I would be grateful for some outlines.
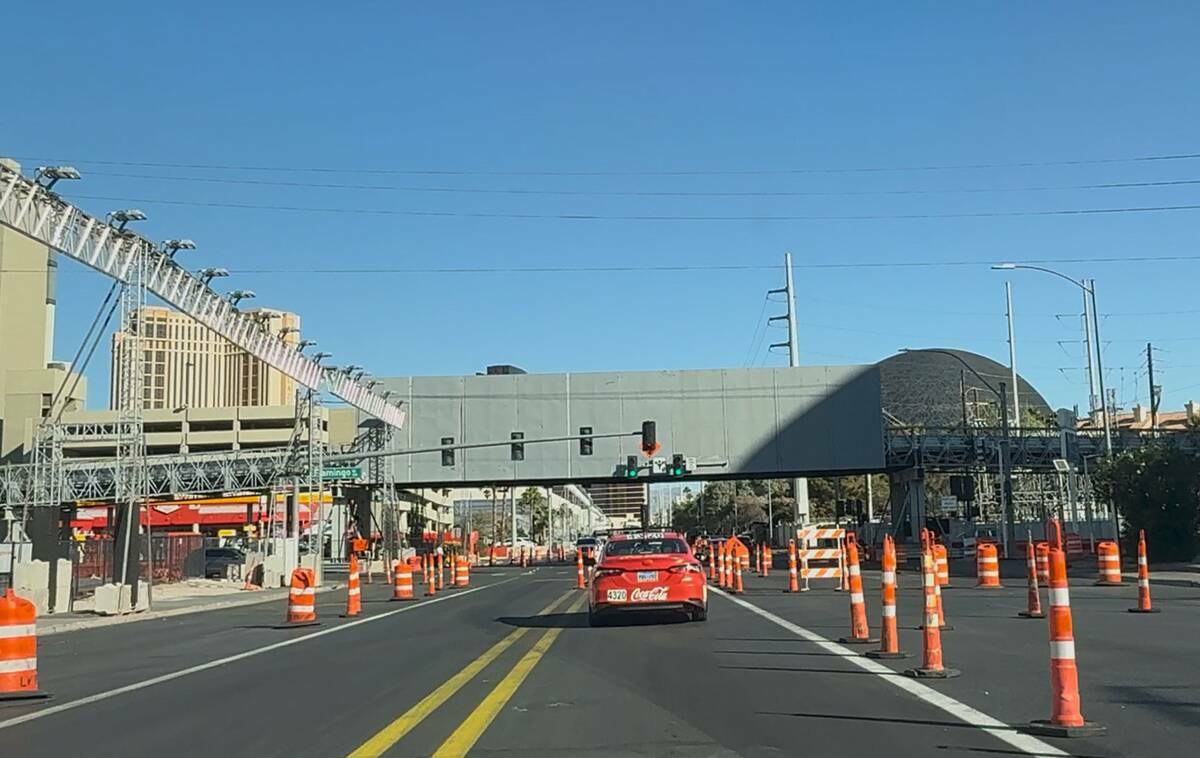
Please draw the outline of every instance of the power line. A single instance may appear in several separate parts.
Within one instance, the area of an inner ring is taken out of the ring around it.
[[[946,164],[923,164],[904,166],[811,167],[773,169],[700,169],[666,170],[541,170],[450,169],[442,168],[430,169],[363,167],[322,167],[316,166],[220,164],[24,157],[16,158],[22,161],[153,168],[309,173],[351,173],[373,175],[515,176],[708,176],[832,174],[944,171],[1013,168],[1030,168],[1179,161],[1200,159],[1200,153],[1179,153],[1092,159]]]
[[[99,171],[87,175],[147,180],[293,188],[426,193],[537,196],[725,198],[730,197],[836,197],[970,194],[1171,187],[1200,185],[1200,179],[1116,182],[1066,185],[1043,185],[1011,187],[832,191],[678,191],[626,190],[563,190],[390,185],[333,183],[230,178],[224,177],[177,176]]]
[[[609,221],[689,221],[712,222],[745,221],[823,221],[912,220],[1107,215],[1138,213],[1152,213],[1200,210],[1200,204],[1115,207],[1107,208],[1079,208],[1015,211],[989,211],[938,213],[884,214],[745,215],[598,214],[580,213],[530,213],[349,208],[258,204],[217,201],[191,201],[148,198],[78,195],[82,199],[132,203],[251,210],[265,210],[312,213],[440,218],[466,218],[520,220]]]

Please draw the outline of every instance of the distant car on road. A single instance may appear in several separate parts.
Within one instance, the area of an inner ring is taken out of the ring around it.
[[[584,566],[589,566],[594,565],[596,556],[600,549],[601,545],[600,541],[594,537],[582,537],[577,540],[576,545],[577,549],[582,550]]]
[[[246,556],[241,550],[225,547],[227,548],[206,548],[204,552],[204,578],[225,578],[227,574],[227,567],[235,565],[240,567],[244,564]]]
[[[621,614],[651,611],[678,611],[687,615],[694,621],[705,621],[707,617],[707,582],[702,566],[692,553],[683,536],[673,532],[647,532],[639,534],[612,535],[599,553],[589,586],[589,623],[593,626],[601,625],[610,618]]]

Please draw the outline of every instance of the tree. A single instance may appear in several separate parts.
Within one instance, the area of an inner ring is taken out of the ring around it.
[[[527,487],[520,497],[518,503],[520,508],[525,510],[531,514],[531,533],[528,537],[532,540],[539,535],[545,535],[545,530],[548,523],[549,510],[547,501],[540,488],[536,487]]]
[[[1096,477],[1097,485],[1108,492],[1122,519],[1124,550],[1128,556],[1136,549],[1138,530],[1145,529],[1154,558],[1159,561],[1191,561],[1200,547],[1200,456],[1162,445],[1150,445],[1123,452],[1110,460],[1102,461]]]

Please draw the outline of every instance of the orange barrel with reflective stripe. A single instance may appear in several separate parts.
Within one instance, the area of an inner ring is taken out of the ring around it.
[[[1095,583],[1098,586],[1116,586],[1122,584],[1119,550],[1117,543],[1108,540],[1099,542],[1097,549],[1098,577]]]
[[[0,598],[0,701],[49,697],[38,688],[36,649],[36,608],[32,602],[17,595],[10,587]]]
[[[304,625],[316,623],[317,619],[315,609],[315,572],[308,568],[297,568],[292,571],[289,591],[286,621],[286,625]]]

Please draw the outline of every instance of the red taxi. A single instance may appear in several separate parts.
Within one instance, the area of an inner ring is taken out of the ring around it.
[[[682,535],[671,532],[646,532],[615,535],[606,542],[597,558],[591,577],[589,589],[589,623],[595,627],[615,615],[632,612],[676,610],[688,614],[693,621],[705,621],[707,614],[707,582],[702,566],[694,556]]]

